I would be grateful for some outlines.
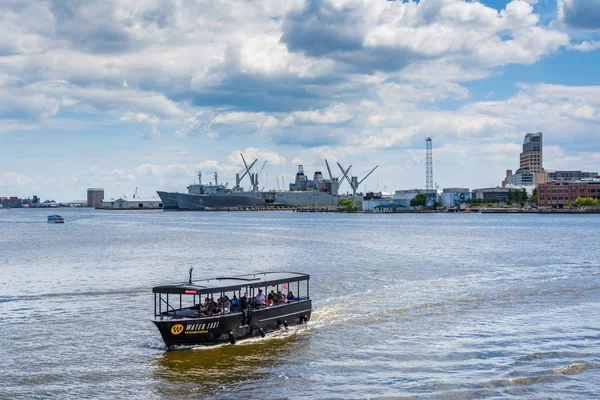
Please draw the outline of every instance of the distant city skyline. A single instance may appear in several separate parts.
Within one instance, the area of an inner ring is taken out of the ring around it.
[[[35,0],[28,2],[6,2],[0,5],[0,21],[4,31],[0,46],[0,195],[71,201],[86,199],[87,188],[102,187],[107,198],[130,197],[138,187],[139,197],[156,196],[156,190],[184,190],[200,169],[207,178],[217,171],[221,181],[235,185],[235,174],[243,169],[239,153],[268,162],[261,186],[277,190],[276,176],[290,184],[300,163],[309,177],[318,169],[327,175],[324,159],[350,166],[356,175],[380,165],[359,189],[377,191],[425,187],[425,139],[433,139],[433,176],[438,187],[500,187],[508,169],[516,169],[526,132],[544,132],[544,168],[552,170],[600,171],[600,13],[597,0],[505,1],[423,0],[419,2],[266,1],[229,4],[203,1],[197,3],[92,1],[76,4],[61,1]],[[351,191],[346,182],[340,191]]]

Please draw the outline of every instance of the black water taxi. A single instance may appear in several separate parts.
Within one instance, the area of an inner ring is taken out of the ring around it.
[[[188,282],[153,287],[155,316],[152,322],[157,326],[167,347],[182,345],[210,345],[227,342],[235,345],[236,340],[260,335],[264,337],[267,333],[293,325],[303,324],[309,321],[312,309],[309,293],[309,275],[291,272],[270,272],[192,281],[192,269],[189,270],[190,277]]]

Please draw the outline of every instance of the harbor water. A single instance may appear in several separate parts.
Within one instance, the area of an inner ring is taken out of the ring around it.
[[[64,217],[65,224],[46,224],[48,210],[0,210],[0,305],[1,399],[60,398],[186,399],[190,398],[313,399],[421,398],[456,399],[472,398],[587,399],[600,398],[600,215],[503,215],[415,214],[381,215],[274,212],[181,212],[68,209],[52,210]],[[232,345],[167,351],[151,319],[153,315],[152,286],[186,280],[191,266],[196,278],[280,270],[310,273],[314,311],[310,324]]]

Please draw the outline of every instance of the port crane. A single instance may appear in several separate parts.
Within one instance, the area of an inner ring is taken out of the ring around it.
[[[252,189],[254,192],[258,192],[259,188],[258,187],[258,177],[262,172],[266,163],[266,160],[258,174],[254,173],[251,173],[251,172],[250,168],[254,165],[257,160],[256,160],[252,163],[250,167],[248,165],[243,155],[243,154],[240,153],[245,167],[246,167],[246,171],[249,176],[251,181]]]
[[[255,174],[254,179],[254,185],[257,189],[259,185],[259,177],[261,176],[264,169],[267,163],[267,161],[265,160],[258,174]],[[256,189],[255,191],[257,191]]]
[[[235,190],[237,191],[241,191],[241,185],[240,187],[241,182],[247,174],[251,174],[249,176],[251,181],[251,185],[254,186],[254,180],[251,173],[250,172],[251,168],[255,165],[258,160],[259,159],[256,159],[248,166],[242,153],[240,153],[242,159],[245,167],[245,171],[241,177],[240,178],[240,173],[236,174],[236,183]]]
[[[325,158],[325,162],[330,180],[331,185],[330,187],[330,191],[332,195],[337,195],[339,191],[340,182],[340,178],[338,177],[334,177],[331,171],[330,166],[327,160]],[[351,165],[346,171],[346,173],[350,171]],[[341,172],[344,172],[343,168]]]
[[[339,162],[337,162],[337,164],[346,179],[350,185],[353,193],[353,197],[357,196],[356,195],[356,192],[362,182],[366,180],[378,167],[378,165],[376,166],[367,173],[364,178],[363,178],[359,181],[357,176],[355,176],[349,177],[348,174],[352,166],[351,164],[346,170],[345,170]]]

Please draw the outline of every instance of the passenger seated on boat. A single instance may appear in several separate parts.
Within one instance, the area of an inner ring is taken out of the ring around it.
[[[209,309],[210,304],[210,300],[207,296],[204,301],[204,302],[199,305],[199,310],[202,314],[206,314]]]
[[[265,296],[261,289],[260,288],[257,295],[255,298],[255,304],[257,308],[264,307],[265,305]]]
[[[276,300],[276,295],[274,291],[275,290],[271,290],[271,291],[268,295],[267,300],[270,301],[275,302]]]
[[[287,297],[280,291],[278,293],[278,302],[281,303],[287,303],[288,301]]]
[[[289,291],[287,298],[288,301],[292,301],[296,300],[296,299],[292,291]]]
[[[212,310],[212,315],[221,315],[222,313],[221,309],[217,303],[214,303]]]
[[[268,306],[272,306],[274,304],[273,301],[274,300],[268,300],[267,305]]]
[[[234,294],[232,299],[231,300],[231,309],[234,310],[240,305],[240,300],[238,299],[237,298],[235,294]]]
[[[226,296],[222,296],[217,303],[223,314],[227,313],[230,311],[231,307],[230,301],[228,297]]]

